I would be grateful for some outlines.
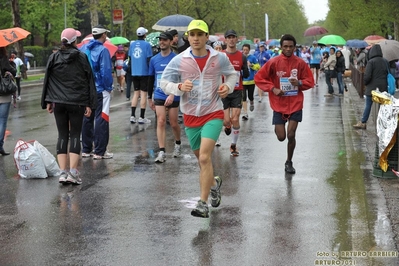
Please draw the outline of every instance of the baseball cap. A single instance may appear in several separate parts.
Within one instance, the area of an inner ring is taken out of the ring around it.
[[[188,26],[187,29],[187,31],[189,31],[197,29],[202,31],[206,33],[209,33],[208,26],[203,20],[192,20]]]
[[[61,41],[65,41],[64,40],[69,44],[75,42],[78,36],[78,34],[76,30],[72,28],[67,28],[63,30],[61,34]]]
[[[178,31],[176,29],[172,29],[167,31],[170,35],[174,36],[178,34]]]
[[[277,47],[275,47],[274,50],[277,51],[280,49]]]
[[[313,44],[317,44],[317,41],[313,41]]]
[[[158,36],[156,37],[159,39],[173,40],[173,36],[169,33],[171,32],[165,31],[167,32],[163,32]]]
[[[95,26],[92,30],[92,34],[95,35],[102,34],[107,32],[111,32],[109,30],[105,29],[105,27],[101,25],[99,25]]]
[[[227,30],[224,36],[225,36],[225,38],[229,36],[232,36],[237,37],[237,35],[236,31],[235,31],[231,29],[229,30]]]
[[[137,36],[143,36],[147,34],[148,32],[148,30],[147,29],[143,27],[139,27],[136,31]]]

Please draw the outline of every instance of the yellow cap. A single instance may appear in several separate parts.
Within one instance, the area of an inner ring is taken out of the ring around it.
[[[187,31],[189,31],[197,29],[202,31],[206,33],[208,33],[208,25],[202,20],[192,20],[188,26]]]

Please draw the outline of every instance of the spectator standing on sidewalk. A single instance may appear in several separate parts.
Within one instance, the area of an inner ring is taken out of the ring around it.
[[[21,100],[21,88],[20,84],[21,80],[21,74],[22,68],[24,65],[23,61],[17,56],[17,52],[15,51],[13,51],[11,57],[13,58],[13,62],[15,63],[17,73],[16,74],[15,79],[17,86],[17,100]]]
[[[210,193],[212,207],[219,207],[221,199],[220,188],[223,180],[219,177],[214,177],[214,171],[211,158],[215,143],[222,129],[224,116],[222,103],[220,98],[225,98],[228,94],[233,92],[237,79],[237,74],[225,53],[217,52],[206,44],[209,38],[209,33],[208,26],[203,20],[194,20],[189,23],[187,31],[190,47],[172,59],[163,72],[161,82],[161,88],[168,94],[173,94],[177,96],[181,96],[180,101],[181,110],[184,114],[184,121],[186,133],[192,149],[198,161],[200,169],[200,199],[191,213],[193,216],[205,218],[209,218],[208,199]],[[226,77],[222,84],[222,76]]]
[[[71,28],[67,28],[62,31],[61,36],[62,47],[56,52],[51,54],[48,60],[44,81],[41,103],[42,108],[47,110],[50,113],[54,113],[56,124],[58,130],[57,153],[57,159],[61,170],[61,174],[59,178],[59,183],[70,183],[80,185],[82,182],[79,171],[77,169],[81,150],[80,137],[82,130],[83,117],[90,117],[97,104],[96,99],[96,90],[92,70],[85,54],[76,48],[77,31]],[[70,170],[67,166],[69,160]],[[68,154],[68,142],[69,144],[69,157]]]
[[[0,96],[0,154],[3,156],[9,155],[10,153],[5,151],[4,148],[4,140],[7,124],[11,102],[11,95],[8,95],[4,96]],[[8,59],[7,52],[5,47],[0,47],[0,70],[2,78],[7,72],[8,72],[12,74],[14,77],[16,74],[16,69],[12,67]]]
[[[295,137],[298,123],[302,121],[302,113],[304,97],[303,91],[307,90],[314,87],[314,77],[308,65],[300,57],[294,56],[294,52],[296,44],[295,38],[291,35],[286,34],[281,37],[280,42],[282,50],[282,54],[269,60],[255,75],[255,83],[261,89],[269,93],[269,99],[270,105],[273,110],[273,123],[275,126],[275,133],[279,141],[283,141],[288,138],[287,149],[287,159],[285,163],[285,172],[292,174],[296,172],[293,164],[292,159],[296,145],[296,141]],[[287,130],[284,125],[288,122]]]
[[[364,83],[366,88],[365,93],[366,98],[365,101],[365,106],[362,118],[357,124],[352,126],[356,129],[366,129],[366,124],[368,120],[370,114],[373,101],[371,92],[378,88],[380,92],[387,91],[387,85],[388,66],[388,62],[383,56],[382,50],[380,45],[376,44],[371,48],[369,52],[369,59],[366,66],[364,76]]]
[[[82,156],[83,158],[87,158],[92,155],[94,160],[108,159],[113,158],[113,154],[108,152],[107,148],[109,140],[109,117],[110,101],[113,81],[111,57],[109,51],[105,48],[103,44],[106,40],[109,30],[105,29],[103,25],[98,25],[92,29],[93,39],[86,45],[81,48],[86,54],[92,68],[97,92],[97,107],[90,117],[84,117],[83,123],[82,138],[83,149]],[[95,154],[91,154],[93,150]]]

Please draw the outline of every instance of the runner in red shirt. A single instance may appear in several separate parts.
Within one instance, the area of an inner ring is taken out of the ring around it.
[[[249,71],[247,63],[247,59],[245,55],[243,55],[241,51],[238,51],[236,46],[238,41],[237,34],[234,30],[228,30],[225,34],[225,39],[227,46],[225,52],[237,73],[238,80],[234,88],[234,92],[228,95],[226,98],[222,99],[224,110],[224,121],[225,131],[226,135],[230,135],[232,131],[232,139],[230,148],[230,152],[232,156],[239,156],[239,153],[237,149],[236,145],[239,135],[240,123],[240,119],[239,121],[242,105],[242,100],[243,86],[242,79],[249,77]]]

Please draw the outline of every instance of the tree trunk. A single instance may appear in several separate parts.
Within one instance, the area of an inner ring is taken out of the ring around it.
[[[98,25],[99,23],[99,21],[97,7],[99,5],[98,0],[90,0],[90,10],[91,26],[92,28]]]
[[[21,20],[20,13],[19,0],[11,0],[12,10],[13,22],[13,26],[16,27],[21,27]],[[21,40],[15,43],[14,44],[14,48],[18,54],[18,56],[24,63],[25,59],[24,56],[24,52],[23,41]],[[26,68],[23,68],[23,70],[21,73],[21,75],[23,79],[27,79],[27,77]]]

